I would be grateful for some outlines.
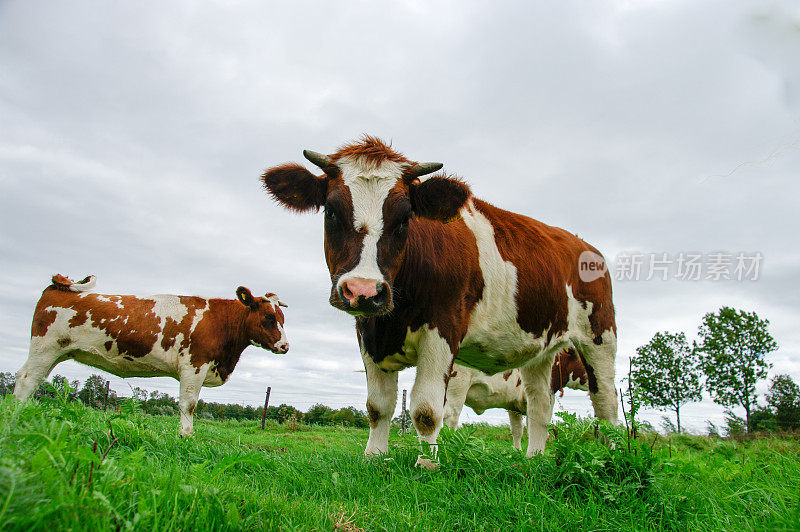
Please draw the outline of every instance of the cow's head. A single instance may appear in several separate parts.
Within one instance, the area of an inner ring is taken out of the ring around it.
[[[283,327],[284,321],[284,316],[280,306],[287,306],[278,300],[276,294],[268,293],[262,297],[254,298],[248,288],[241,286],[236,290],[237,300],[249,309],[245,321],[245,334],[250,344],[281,354],[286,353],[290,347]]]
[[[443,176],[434,176],[422,181],[421,177],[441,169],[442,163],[418,163],[409,160],[378,139],[366,135],[360,142],[344,146],[331,156],[305,150],[303,155],[325,173],[317,177],[299,164],[286,164],[269,169],[262,176],[264,186],[279,203],[299,213],[325,208],[325,254],[332,281],[330,304],[355,315],[380,315],[391,311],[393,307],[392,284],[400,268],[410,232],[414,230],[413,217],[421,217],[442,221],[454,219],[471,194],[469,188],[459,180]]]

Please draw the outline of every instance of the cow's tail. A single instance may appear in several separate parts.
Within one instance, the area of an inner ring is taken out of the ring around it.
[[[52,277],[52,287],[64,291],[81,292],[90,291],[96,285],[96,276],[90,275],[81,280],[76,282],[71,280],[65,276],[57,274]]]

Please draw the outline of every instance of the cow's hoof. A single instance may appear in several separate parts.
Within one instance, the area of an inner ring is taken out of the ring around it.
[[[194,435],[194,431],[188,432],[181,431],[179,434],[180,438],[185,439],[183,438],[188,438]]]
[[[421,455],[417,459],[415,466],[421,468],[431,471],[436,471],[441,465],[437,462]]]

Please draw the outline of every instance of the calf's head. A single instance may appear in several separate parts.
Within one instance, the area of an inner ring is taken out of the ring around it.
[[[286,307],[284,303],[280,302],[275,294],[269,293],[262,297],[254,298],[248,288],[241,286],[236,291],[238,301],[248,308],[245,320],[245,334],[251,344],[281,354],[286,353],[290,347],[283,327],[284,321],[284,316],[280,307]]]
[[[410,161],[377,138],[366,136],[359,142],[345,145],[332,155],[323,155],[305,149],[304,156],[323,171],[324,175],[316,176],[300,165],[292,163],[271,168],[262,175],[264,186],[279,203],[297,212],[306,212],[324,207],[325,241],[325,255],[332,282],[330,304],[353,315],[381,315],[393,310],[393,284],[402,263],[410,233],[416,229],[414,217],[422,217],[445,222],[454,218],[470,196],[470,189],[460,180],[443,176],[434,176],[424,180],[419,178],[442,168],[442,163],[421,163]]]

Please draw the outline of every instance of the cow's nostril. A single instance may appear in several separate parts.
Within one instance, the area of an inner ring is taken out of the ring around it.
[[[340,288],[340,294],[342,298],[346,301],[350,301],[351,300],[355,297],[352,291],[348,286],[347,282],[344,282]]]
[[[375,305],[382,305],[386,300],[388,293],[388,286],[384,283],[376,283],[376,295],[372,299]]]

